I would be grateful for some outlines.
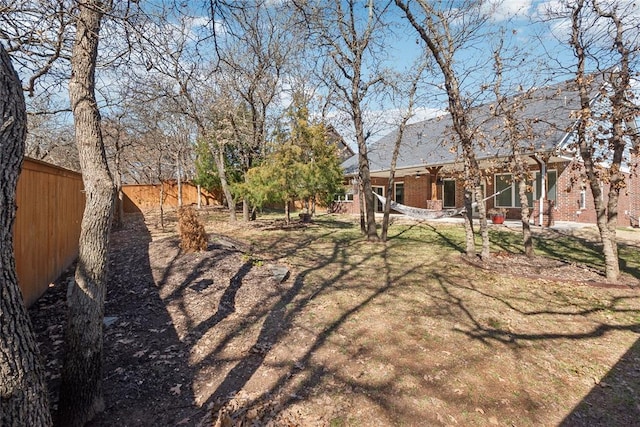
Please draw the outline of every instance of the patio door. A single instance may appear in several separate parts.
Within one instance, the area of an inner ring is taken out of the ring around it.
[[[456,208],[456,183],[455,179],[445,179],[441,182],[443,182],[443,208]]]
[[[377,213],[383,212],[384,205],[383,207],[383,205],[377,197],[375,199],[374,197],[374,202],[375,212],[379,212]],[[382,186],[372,186],[372,188],[373,192],[379,195],[384,197],[384,187]]]

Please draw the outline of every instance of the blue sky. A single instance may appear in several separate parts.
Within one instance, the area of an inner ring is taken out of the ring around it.
[[[571,78],[569,67],[558,73],[558,67],[552,68],[541,63],[551,58],[566,66],[570,66],[574,60],[567,44],[559,42],[568,40],[568,23],[561,20],[548,21],[546,12],[559,9],[561,2],[557,0],[502,0],[494,11],[490,23],[493,28],[504,28],[508,36],[505,43],[525,50],[527,53],[517,69],[510,74],[513,81],[524,86],[545,84],[551,81]],[[411,28],[404,28],[401,32],[388,39],[386,48],[389,58],[388,64],[401,72],[410,69],[413,59],[423,54],[424,46],[418,39],[417,33]],[[475,62],[485,62],[485,69],[467,78],[463,82],[470,92],[477,91],[477,86],[491,81],[491,57],[492,45],[486,40],[462,53],[457,59],[462,68]],[[382,136],[391,129],[399,114],[394,104],[387,100],[383,103],[373,104],[368,107],[368,119],[367,124],[373,140]],[[413,121],[421,120],[442,112],[446,104],[443,91],[432,90],[422,93],[423,97],[419,103]],[[631,6],[627,18],[637,25],[640,14],[638,3],[632,7],[633,0],[601,0],[605,5],[607,1],[620,6]],[[334,115],[334,123],[348,141],[353,141],[351,124]],[[205,16],[194,16],[191,31],[202,31],[203,25],[208,25],[209,19]],[[108,87],[119,82],[110,75],[103,75],[100,81]],[[393,4],[390,9],[399,22],[404,22],[399,9]],[[202,6],[203,1],[187,2],[185,7],[193,12],[195,5]],[[362,13],[367,14],[367,0],[360,0],[362,4]],[[63,98],[67,96],[65,87],[60,93]],[[429,81],[437,84],[437,76]],[[282,102],[286,104],[287,96],[283,95]],[[373,0],[378,4],[382,4],[384,0]],[[288,0],[272,0],[276,2],[284,2]],[[153,0],[145,4],[155,5]],[[208,12],[204,10],[198,13],[204,14]]]
[[[504,30],[505,61],[515,50],[519,51],[513,62],[518,65],[505,74],[505,78],[513,91],[520,86],[525,89],[532,86],[539,86],[572,78],[572,74],[575,69],[575,59],[568,43],[570,31],[570,23],[563,19],[550,19],[550,14],[563,10],[561,0],[496,0],[497,6],[492,12],[492,18],[488,23],[486,31]],[[497,39],[487,37],[480,42],[476,42],[467,49],[461,50],[456,57],[457,64],[462,76],[461,84],[470,96],[476,96],[483,84],[491,84],[495,75],[492,66],[492,55]],[[413,28],[406,28],[406,33],[396,36],[389,49],[393,54],[388,62],[398,69],[408,69],[413,59],[424,53],[424,45],[418,40],[418,36]],[[369,111],[372,141],[376,140],[394,128],[393,123],[400,114],[389,105],[382,105],[379,111]],[[432,88],[419,104],[416,114],[412,121],[418,121],[441,113],[446,106],[446,100],[443,88],[437,89]],[[600,0],[604,6],[613,5],[626,9],[625,18],[630,26],[637,26],[640,21],[640,3],[632,0]],[[353,145],[353,131],[338,121],[337,127]],[[480,67],[472,73],[464,74],[473,65]],[[492,98],[491,88],[485,89],[485,97]],[[475,101],[482,103],[485,98],[481,96]],[[437,74],[430,80],[437,84]],[[381,122],[377,117],[385,117]],[[405,18],[398,16],[400,22]]]

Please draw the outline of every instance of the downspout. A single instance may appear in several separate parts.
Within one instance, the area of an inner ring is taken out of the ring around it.
[[[542,228],[543,224],[544,206],[544,201],[546,198],[546,180],[547,166],[545,161],[537,156],[540,167],[541,179],[541,191],[539,201],[539,224]]]

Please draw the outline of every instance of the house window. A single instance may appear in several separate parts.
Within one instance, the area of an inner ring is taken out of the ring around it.
[[[495,192],[501,192],[495,196],[495,206],[509,208],[515,207],[517,208],[521,207],[519,196],[518,183],[513,182],[512,174],[506,173],[495,174],[494,178],[495,182]],[[556,201],[557,192],[556,188],[557,178],[557,170],[548,170],[547,175],[546,186],[547,190],[546,199]],[[537,171],[535,179],[535,185],[532,193],[527,194],[529,206],[533,206],[533,202],[539,198],[541,194],[542,184],[541,175]]]
[[[548,170],[547,173],[546,186],[547,190],[546,199],[556,202],[557,198],[557,191],[556,187],[557,181],[557,170]],[[540,174],[538,171],[536,174],[536,181],[534,198],[537,200],[541,194],[541,181]]]
[[[394,186],[394,200],[395,202],[400,204],[404,204],[404,183],[395,183]]]
[[[343,194],[335,194],[333,198],[334,202],[353,202],[354,198],[354,195],[352,191],[348,191],[347,193]]]
[[[495,174],[494,178],[495,182],[495,192],[500,194],[495,195],[495,201],[494,205],[497,207],[515,207],[514,194],[514,189],[515,185],[513,185],[512,180],[512,174]]]
[[[454,179],[443,179],[443,207],[450,208],[456,208],[456,183]]]
[[[579,201],[579,209],[582,210],[586,209],[586,200],[587,198],[586,189],[582,189],[580,192]]]

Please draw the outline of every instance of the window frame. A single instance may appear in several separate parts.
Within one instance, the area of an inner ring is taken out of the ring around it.
[[[511,198],[509,206],[499,204],[498,199],[499,195],[494,196],[494,206],[504,208],[521,208],[519,201],[519,192],[516,184],[513,180],[513,174],[508,172],[494,173],[494,190],[495,192],[499,191],[497,186],[499,176],[511,176],[510,180],[506,182],[511,182]],[[547,192],[545,200],[551,200],[555,202],[557,201],[557,185],[558,173],[557,169],[550,169],[546,171],[547,178],[546,181],[547,188]],[[536,171],[533,184],[531,193],[532,197],[530,200],[534,203],[539,199],[538,188],[541,184],[540,171]],[[554,183],[552,189],[552,193],[553,197],[549,197],[549,175],[551,174],[555,175]]]
[[[582,188],[579,194],[579,210],[586,210],[587,208],[587,192],[586,188]]]
[[[348,202],[353,202],[354,200],[354,196],[353,192],[345,192],[347,193],[343,194],[338,193],[334,194],[333,202],[339,203]]]

